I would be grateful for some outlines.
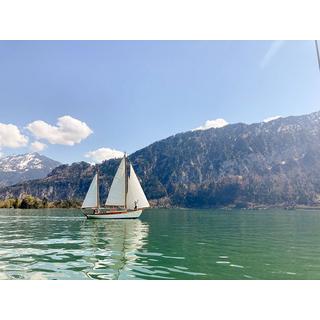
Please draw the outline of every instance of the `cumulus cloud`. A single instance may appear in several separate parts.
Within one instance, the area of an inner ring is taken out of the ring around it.
[[[264,56],[263,57],[260,63],[260,67],[263,69],[267,66],[272,59],[278,52],[284,44],[286,42],[278,40],[272,42],[268,50]]]
[[[206,130],[212,128],[220,128],[225,126],[228,125],[228,122],[221,118],[217,118],[219,119],[212,120],[208,120],[201,126],[192,130],[193,131],[202,130]]]
[[[17,148],[25,146],[28,144],[28,138],[22,134],[21,133],[18,127],[12,124],[6,124],[0,123],[0,147]]]
[[[43,151],[46,147],[47,149],[47,145],[38,141],[34,141],[36,142],[31,143],[30,147],[32,151],[36,152],[41,151]]]
[[[93,151],[90,151],[87,153],[85,155],[86,158],[90,158],[93,162],[98,163],[103,162],[101,161],[108,160],[114,158],[119,158],[123,157],[124,153],[120,151],[113,149],[103,147]]]
[[[86,139],[89,135],[93,133],[86,123],[67,115],[58,118],[56,126],[47,123],[41,120],[34,121],[27,126],[27,129],[38,139],[48,140],[47,141],[52,144],[57,144],[73,146],[74,144],[79,143],[84,139]]]
[[[266,123],[280,118],[281,118],[281,116],[277,115],[279,116],[272,116],[267,118],[262,121]]]

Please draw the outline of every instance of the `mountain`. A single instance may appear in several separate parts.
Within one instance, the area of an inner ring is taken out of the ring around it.
[[[0,158],[0,187],[7,186],[19,183],[27,180],[43,178],[47,176],[53,169],[61,164],[60,162],[56,161],[44,156],[37,153],[28,153],[26,154],[9,156]]]
[[[231,206],[242,207],[278,205],[290,206],[297,205],[320,205],[320,111],[307,115],[281,118],[265,123],[246,124],[240,123],[228,125],[224,127],[180,133],[152,144],[130,155],[130,159],[149,199],[156,205],[192,207],[214,207]],[[0,189],[0,197],[18,196],[24,192],[40,197],[46,197],[50,200],[65,199],[83,199],[93,176],[96,168],[85,162],[63,165],[54,169],[46,178],[23,183]],[[109,160],[97,166],[99,167],[102,183],[100,190],[101,198],[104,202],[119,160]]]

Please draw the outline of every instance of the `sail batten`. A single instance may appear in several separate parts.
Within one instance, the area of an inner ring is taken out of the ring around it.
[[[127,204],[127,208],[132,210],[134,209],[138,209],[150,207],[149,203],[140,184],[139,180],[131,164],[130,165],[130,175],[128,179],[128,183]]]
[[[125,181],[125,161],[126,163],[125,158],[123,158],[114,177],[105,205],[108,206],[125,206],[125,194],[126,190]]]
[[[82,205],[82,208],[96,208],[99,206],[99,202],[98,195],[99,195],[98,190],[98,174],[95,174],[95,175],[91,183],[88,191]]]

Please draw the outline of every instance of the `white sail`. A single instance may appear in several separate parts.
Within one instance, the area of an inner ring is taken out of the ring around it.
[[[127,204],[127,208],[130,209],[135,209],[135,204],[137,204],[137,209],[142,208],[146,208],[150,206],[142,188],[133,168],[131,164],[130,165],[130,176],[128,179],[128,183]]]
[[[96,174],[93,179],[91,183],[88,191],[82,205],[82,208],[97,208],[99,205],[98,196],[98,192],[97,187],[98,183],[97,178],[98,180],[98,175]]]
[[[112,183],[106,202],[106,206],[125,206],[125,158],[123,158],[119,166],[115,176]]]

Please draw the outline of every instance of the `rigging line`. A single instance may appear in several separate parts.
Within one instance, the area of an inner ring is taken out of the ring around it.
[[[319,51],[318,42],[319,41],[315,40],[315,43],[317,55],[318,64],[319,70],[320,72],[320,58]]]

